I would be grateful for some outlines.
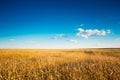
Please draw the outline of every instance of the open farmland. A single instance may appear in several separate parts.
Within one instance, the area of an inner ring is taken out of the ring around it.
[[[57,50],[50,49],[52,50],[44,49],[45,50],[39,49],[1,49],[0,52],[0,80],[120,80],[120,49],[69,49],[63,50],[65,49],[59,50],[55,49]]]

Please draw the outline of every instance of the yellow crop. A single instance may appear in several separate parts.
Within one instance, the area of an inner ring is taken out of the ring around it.
[[[1,49],[0,52],[0,80],[120,80],[120,49],[81,49],[55,50],[48,50],[28,49],[29,50],[25,49]]]

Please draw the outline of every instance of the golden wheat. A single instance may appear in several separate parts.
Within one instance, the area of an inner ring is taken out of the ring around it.
[[[0,80],[120,80],[120,49],[80,49],[62,50],[37,50],[33,49],[29,50],[15,49],[10,49],[12,50],[6,49],[1,49],[0,52]]]

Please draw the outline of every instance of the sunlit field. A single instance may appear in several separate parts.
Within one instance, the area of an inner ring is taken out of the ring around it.
[[[81,49],[57,50],[46,50],[28,49],[30,50],[22,49],[11,49],[13,50],[5,49],[1,49],[0,52],[0,80],[120,80],[120,49]]]

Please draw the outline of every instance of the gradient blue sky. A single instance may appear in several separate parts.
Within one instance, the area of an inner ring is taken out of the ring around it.
[[[120,47],[120,0],[0,0],[0,48],[94,48],[101,47],[99,48],[106,47]],[[105,31],[106,34],[104,36],[101,32],[101,35],[97,35],[97,33],[96,32],[86,38],[81,35],[83,34],[77,35],[76,34],[81,32],[77,29],[82,29],[87,32],[83,32],[84,35],[88,34],[89,35],[86,30],[90,30],[93,32],[96,30],[100,31]],[[110,31],[109,35],[107,31],[108,30]]]

